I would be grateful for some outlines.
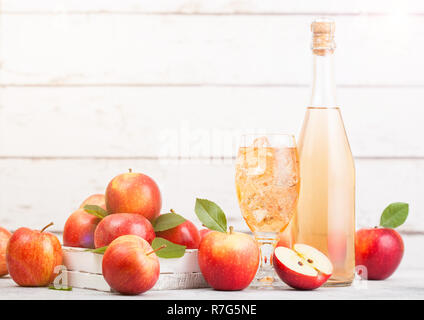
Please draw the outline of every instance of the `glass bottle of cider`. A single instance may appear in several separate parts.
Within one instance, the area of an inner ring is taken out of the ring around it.
[[[339,107],[336,102],[333,62],[335,49],[334,35],[335,27],[334,21],[326,19],[318,19],[313,22],[311,26],[313,38],[312,44],[313,64],[313,81],[311,99],[305,116],[298,143],[300,162],[300,175],[301,179],[297,218],[293,221],[296,225],[294,233],[295,242],[311,245],[326,254],[332,262],[334,268],[332,277],[328,281],[327,285],[341,286],[350,285],[354,277],[355,263],[354,237],[355,233],[355,171],[353,159]]]

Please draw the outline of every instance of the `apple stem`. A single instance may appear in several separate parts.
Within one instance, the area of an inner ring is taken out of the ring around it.
[[[54,224],[52,221],[51,223],[50,223],[41,230],[40,233],[41,233]]]
[[[175,214],[175,211],[172,209],[170,209],[170,212]]]
[[[233,234],[234,227],[232,226],[230,226],[229,229],[229,233],[230,235]]]
[[[166,246],[164,243],[163,245],[156,249],[146,254],[146,256],[147,256],[160,250],[166,247]]]
[[[132,168],[130,168],[128,169],[129,173],[132,173]]]

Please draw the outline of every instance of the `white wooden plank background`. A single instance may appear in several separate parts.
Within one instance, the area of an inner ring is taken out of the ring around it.
[[[15,228],[22,224],[39,228],[54,220],[56,224],[51,230],[60,230],[69,214],[78,207],[87,194],[103,192],[112,176],[131,168],[136,171],[141,171],[155,178],[162,191],[164,212],[172,208],[200,226],[194,211],[195,197],[210,199],[218,203],[226,213],[230,222],[240,230],[248,230],[242,220],[235,193],[233,164],[226,160],[222,164],[218,159],[210,164],[208,159],[175,161],[131,159],[107,159],[32,160],[10,159],[0,161],[1,187],[1,214],[0,224]],[[358,159],[356,163],[357,171],[357,227],[372,226],[378,224],[380,215],[387,204],[394,201],[405,201],[411,203],[411,214],[406,224],[401,228],[405,231],[418,232],[424,229],[423,215],[420,211],[424,206],[424,201],[421,195],[423,189],[417,189],[424,179],[424,160],[414,161],[399,159],[386,160]]]
[[[212,84],[219,85],[308,85],[310,76],[310,28],[311,16],[293,15],[190,15],[85,14],[59,15],[39,13],[35,14],[3,14],[1,34],[2,40],[2,84],[79,85],[83,84],[172,85]],[[423,70],[422,61],[424,47],[418,44],[410,51],[411,38],[414,44],[424,37],[424,19],[420,16],[369,16],[342,16],[337,17],[337,31],[338,59],[337,78],[340,85],[367,85],[380,86],[407,85],[424,86],[424,80],[417,68]]]
[[[229,157],[236,156],[235,144],[240,132],[252,130],[297,133],[303,120],[309,93],[309,88],[271,87],[102,87],[50,87],[6,87],[1,90],[2,106],[0,110],[0,155],[6,157],[154,157],[158,156]],[[424,145],[419,137],[424,133],[421,115],[424,90],[420,88],[341,88],[338,93],[347,130],[354,155],[358,157],[424,157]],[[196,148],[198,139],[202,139],[203,149]]]
[[[39,0],[35,2],[30,0],[1,0],[2,6],[4,12],[8,13],[67,12],[65,13],[76,12],[112,13],[118,12],[133,13],[166,13],[176,14],[180,13],[193,14],[297,14],[307,15],[326,14],[354,14],[375,13],[379,14],[396,12],[407,13],[424,13],[424,4],[419,0],[393,0],[379,1],[357,0],[350,1],[330,0],[311,1],[305,0],[290,2],[275,0],[161,0],[151,0],[147,1],[139,0],[93,0],[89,1],[81,0]]]
[[[38,228],[52,219],[56,222],[54,230],[60,231],[68,215],[88,194],[102,191],[113,176],[131,167],[151,175],[160,184],[164,197],[164,211],[173,208],[194,219],[193,207],[195,196],[210,198],[220,204],[238,229],[245,229],[235,198],[232,159],[238,134],[243,131],[264,130],[298,133],[308,100],[311,69],[309,25],[313,17],[328,13],[336,19],[338,96],[357,166],[357,219],[359,227],[376,224],[383,208],[392,201],[408,201],[411,205],[410,218],[402,229],[406,233],[424,233],[424,203],[422,199],[424,164],[423,130],[424,72],[424,3],[420,1],[308,1],[286,2],[267,0],[212,1],[208,0],[122,0],[118,1],[94,0],[1,0],[0,8],[0,225],[13,229],[23,225]],[[181,156],[186,160],[170,161]]]

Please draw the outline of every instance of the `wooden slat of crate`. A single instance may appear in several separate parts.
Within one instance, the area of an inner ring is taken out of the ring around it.
[[[204,288],[209,287],[201,273],[161,273],[157,282],[151,290],[164,290],[187,289]],[[109,286],[101,274],[97,274],[75,271],[63,271],[67,277],[68,285],[75,288],[89,289],[109,292],[113,291]]]

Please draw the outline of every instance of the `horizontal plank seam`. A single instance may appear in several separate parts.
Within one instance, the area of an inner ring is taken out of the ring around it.
[[[310,84],[269,83],[255,83],[257,84],[250,83],[242,84],[220,83],[92,83],[94,84],[86,83],[72,83],[60,84],[42,83],[38,84],[32,83],[25,83],[19,84],[6,83],[0,84],[0,88],[29,88],[33,87],[38,88],[68,88],[75,88],[85,87],[89,88],[108,87],[204,87],[253,88],[285,88],[283,87],[292,88],[309,88]],[[424,83],[422,84],[338,84],[337,88],[353,88],[351,89],[359,88],[364,89],[387,88],[404,88],[408,89],[413,88],[424,88]]]
[[[158,16],[167,16],[171,15],[180,16],[323,16],[321,15],[330,16],[346,16],[351,17],[368,16],[372,17],[389,16],[393,14],[389,12],[364,12],[360,11],[352,12],[324,12],[326,11],[318,12],[292,12],[270,11],[256,11],[256,12],[237,10],[239,11],[219,12],[209,12],[171,11],[167,12],[163,11],[115,10],[114,11],[108,10],[89,10],[85,11],[73,10],[65,11],[67,10],[48,11],[50,10],[28,11],[23,10],[19,11],[5,10],[0,13],[0,15],[56,15],[60,14],[67,15],[135,15]],[[424,12],[417,11],[419,12],[408,12],[404,15],[411,16],[423,16]]]
[[[225,157],[227,156],[219,157],[169,157],[147,156],[29,156],[21,155],[23,156],[13,155],[4,155],[0,156],[0,160],[168,160],[172,161],[177,160],[186,160],[201,161],[208,160],[212,161],[221,160],[235,160],[235,157]],[[354,156],[354,159],[359,160],[424,160],[424,156]]]

